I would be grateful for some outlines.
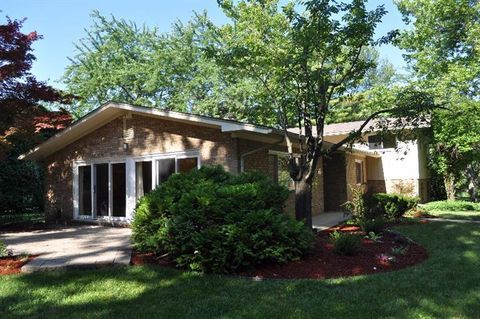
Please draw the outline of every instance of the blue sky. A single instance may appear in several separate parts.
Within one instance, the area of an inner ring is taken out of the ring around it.
[[[213,21],[218,24],[226,22],[226,18],[219,9],[215,0],[74,0],[2,0],[0,7],[0,21],[5,21],[5,16],[15,19],[28,18],[23,27],[23,32],[36,31],[44,37],[34,44],[34,53],[37,58],[33,65],[32,72],[39,80],[43,80],[56,87],[63,88],[62,84],[58,82],[62,75],[65,67],[69,64],[68,57],[73,57],[75,53],[74,44],[85,35],[84,29],[89,27],[91,23],[90,13],[94,10],[98,10],[101,14],[106,15],[112,14],[116,17],[134,21],[139,25],[156,26],[163,32],[168,32],[173,22],[177,20],[186,21],[192,16],[194,11],[201,11],[206,10]],[[378,36],[383,35],[390,30],[403,27],[401,16],[392,0],[370,0],[368,6],[372,8],[383,3],[388,11],[377,31]],[[391,46],[384,46],[380,48],[381,56],[389,60],[401,71],[405,66],[400,50]]]

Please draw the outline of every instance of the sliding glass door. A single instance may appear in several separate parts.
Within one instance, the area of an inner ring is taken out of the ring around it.
[[[161,154],[127,158],[122,160],[95,160],[90,163],[76,162],[74,166],[74,204],[75,218],[85,219],[106,218],[130,218],[135,208],[135,199],[138,200],[146,194],[165,181],[173,174],[189,171],[200,167],[200,159],[198,155],[192,155],[185,152]]]
[[[78,212],[79,216],[94,218],[113,217],[126,217],[126,190],[127,186],[126,175],[126,163],[97,163],[95,164],[78,166]]]

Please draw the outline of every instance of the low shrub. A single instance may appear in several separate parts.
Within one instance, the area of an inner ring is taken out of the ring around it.
[[[360,220],[358,224],[363,231],[367,233],[373,232],[375,233],[379,233],[383,230],[385,223],[383,219],[381,218],[376,218],[378,219],[373,219],[369,220],[369,219]]]
[[[444,201],[438,201],[430,202],[424,205],[424,208],[428,211],[438,210],[439,211],[480,211],[480,203],[475,203],[467,201],[457,200],[446,200]]]
[[[364,218],[369,219],[373,219],[384,218],[388,220],[397,219],[399,218],[408,211],[414,208],[418,205],[418,198],[397,194],[374,193],[376,194],[367,194],[364,196],[365,210]]]
[[[234,175],[227,173],[220,166],[215,166],[180,174],[175,174],[153,191],[141,198],[137,205],[132,225],[134,246],[139,250],[150,251],[160,254],[167,254],[175,260],[178,266],[192,270],[205,272],[224,273],[232,272],[267,262],[282,263],[298,259],[310,248],[313,242],[313,233],[302,224],[282,212],[289,193],[285,187],[278,185],[263,175],[251,172]]]
[[[9,256],[9,251],[6,246],[1,240],[0,243],[0,257],[5,257]]]
[[[343,255],[353,255],[359,251],[361,247],[361,240],[360,236],[355,234],[335,231],[330,235],[330,239],[331,239],[334,246],[334,250],[336,254]]]

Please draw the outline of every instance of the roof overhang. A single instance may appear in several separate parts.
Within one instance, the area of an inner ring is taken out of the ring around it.
[[[75,122],[70,126],[52,137],[29,152],[20,156],[19,159],[38,160],[42,159],[50,155],[81,138],[91,133],[97,129],[120,116],[128,114],[134,114],[190,124],[205,127],[217,128],[224,132],[244,132],[256,135],[270,135],[275,133],[273,128],[266,127],[229,120],[220,119],[185,113],[170,111],[163,111],[158,109],[136,106],[120,103],[108,102]]]

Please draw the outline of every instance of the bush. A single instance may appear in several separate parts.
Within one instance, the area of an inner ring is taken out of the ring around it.
[[[9,251],[6,246],[1,240],[0,242],[0,257],[6,257],[10,255],[9,252]]]
[[[418,205],[418,198],[397,194],[374,193],[376,194],[366,194],[364,198],[366,209],[364,217],[367,219],[378,219],[384,218],[388,220],[400,218],[404,214],[408,211],[414,208]]]
[[[351,214],[355,220],[363,220],[366,210],[364,198],[364,187],[360,185],[350,185],[351,195],[352,193],[352,199],[346,202],[341,205],[343,211]]]
[[[336,254],[343,255],[353,255],[359,251],[361,247],[361,240],[360,236],[351,233],[347,233],[335,231],[330,236],[331,239],[334,245],[334,250]]]
[[[455,200],[447,200],[443,201],[439,201],[431,202],[427,203],[424,207],[427,211],[439,210],[440,211],[480,211],[480,204],[467,201]]]
[[[362,230],[367,233],[374,232],[374,233],[378,233],[382,231],[384,227],[385,223],[383,219],[381,218],[376,218],[378,219],[374,219],[368,220],[369,219],[361,220],[360,219],[359,225]]]
[[[141,199],[137,205],[132,225],[133,231],[133,241],[136,248],[143,251],[150,251],[160,254],[169,254],[179,266],[197,271],[221,273],[232,272],[267,262],[285,262],[298,259],[310,248],[313,241],[313,233],[302,224],[283,213],[284,204],[290,192],[284,187],[278,185],[259,173],[243,173],[235,176],[224,171],[220,166],[206,167],[186,173],[173,175],[165,182]]]

